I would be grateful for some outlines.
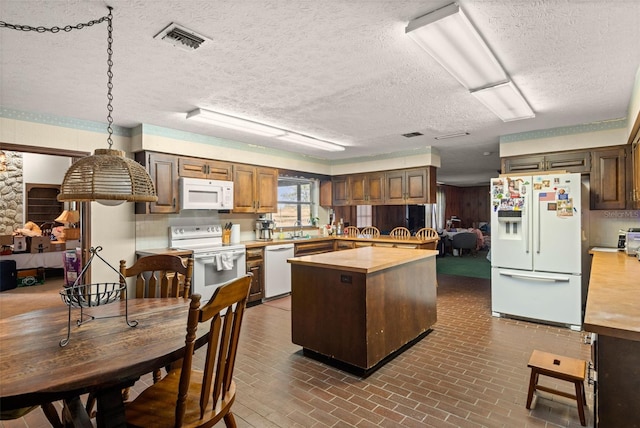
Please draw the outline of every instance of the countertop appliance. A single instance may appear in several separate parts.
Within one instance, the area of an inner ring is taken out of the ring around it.
[[[208,301],[220,285],[232,279],[245,275],[246,271],[246,249],[244,244],[222,244],[222,225],[207,225],[205,226],[173,226],[169,228],[170,247],[175,249],[192,251],[194,260],[194,268],[192,284],[192,293],[201,294],[203,303]]]
[[[287,260],[294,257],[294,244],[271,245],[265,246],[265,271],[264,298],[269,299],[285,295],[291,292],[291,268]]]
[[[234,199],[234,183],[231,181],[227,181],[203,179],[180,177],[179,181],[180,187],[180,208],[183,210],[200,209],[211,210],[228,210],[233,209]]]
[[[255,225],[256,236],[256,240],[263,241],[271,241],[273,238],[273,234],[275,226],[275,221],[262,217],[257,219]]]
[[[556,174],[548,175],[494,178],[490,183],[492,206],[491,219],[492,241],[492,315],[497,316],[505,315],[570,326],[573,330],[581,330],[582,319],[581,254],[581,185],[580,174]]]
[[[640,228],[631,228],[626,232],[625,239],[625,250],[627,255],[634,256],[640,251]]]
[[[625,250],[626,246],[626,234],[627,232],[623,230],[619,230],[618,235],[618,241],[617,248],[622,251]]]

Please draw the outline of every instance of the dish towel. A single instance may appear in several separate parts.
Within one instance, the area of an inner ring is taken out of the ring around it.
[[[220,255],[221,259],[221,264],[218,265],[220,271],[220,267],[224,270],[232,270],[234,266],[233,255],[234,254],[228,253],[224,253]]]
[[[216,254],[215,253],[214,258],[216,269],[217,271],[221,271],[223,269],[222,262],[222,258],[220,254]]]

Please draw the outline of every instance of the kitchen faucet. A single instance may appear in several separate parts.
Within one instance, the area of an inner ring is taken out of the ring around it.
[[[299,226],[299,231],[294,231],[294,237],[302,237],[303,235],[303,230],[302,223],[300,220],[296,220],[293,225],[295,228],[295,226]]]

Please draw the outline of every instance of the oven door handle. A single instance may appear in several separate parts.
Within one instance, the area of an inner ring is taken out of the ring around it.
[[[245,251],[224,251],[215,254],[211,254],[199,256],[194,256],[195,261],[196,260],[206,260],[213,261],[216,257],[218,255],[230,254],[232,255],[234,260],[236,260],[242,256],[245,255]]]

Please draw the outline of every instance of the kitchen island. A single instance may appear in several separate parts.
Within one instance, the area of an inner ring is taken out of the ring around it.
[[[367,376],[427,334],[436,321],[436,251],[428,250],[375,247],[364,247],[344,251],[311,255],[289,259],[292,275],[291,317],[292,321],[292,342],[301,346],[305,355],[333,365],[360,376]]]

